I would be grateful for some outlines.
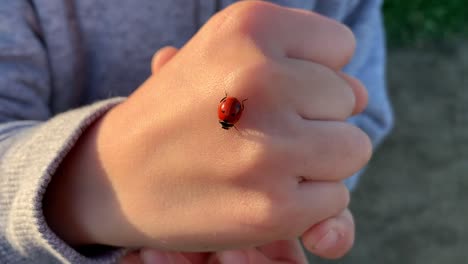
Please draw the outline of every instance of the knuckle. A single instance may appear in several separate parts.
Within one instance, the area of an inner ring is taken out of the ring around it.
[[[251,143],[242,148],[242,157],[246,157],[242,161],[244,170],[240,174],[245,175],[250,179],[252,173],[257,173],[262,171],[266,164],[268,164],[269,158],[269,154],[268,147],[263,143],[257,143],[253,144]],[[262,178],[261,176],[256,178]]]
[[[271,12],[274,8],[274,5],[263,1],[241,1],[231,5],[222,11],[222,16],[230,21],[230,30],[246,35],[251,36],[261,32],[261,26],[265,25],[270,16]]]
[[[290,219],[290,215],[291,207],[288,205],[284,195],[278,192],[274,193],[270,192],[271,193],[264,193],[260,195],[254,201],[250,201],[250,204],[242,220],[246,224],[256,233],[271,236],[270,239],[275,239],[289,235],[290,230],[286,226]]]
[[[240,84],[244,87],[254,87],[257,89],[267,89],[272,87],[279,82],[283,82],[286,77],[284,72],[279,64],[271,59],[266,57],[262,55],[260,55],[250,63],[240,69],[238,76],[240,80],[238,80]]]
[[[272,156],[271,153],[271,148],[266,141],[268,141],[264,135],[258,135],[258,138],[254,141],[246,141],[238,142],[229,147],[233,153],[236,153],[236,163],[231,166],[232,172],[230,174],[231,179],[243,185],[254,189],[263,188],[271,188],[266,177],[270,177],[272,172],[271,165]]]
[[[288,236],[291,230],[286,227],[287,223],[289,223],[291,219],[291,215],[294,211],[294,206],[287,192],[282,188],[271,188],[271,185],[270,188],[256,191],[251,195],[245,195],[246,199],[244,202],[243,211],[240,218],[240,222],[249,229],[257,233],[267,239],[277,239],[283,237]]]
[[[274,63],[270,60],[269,59],[264,57],[259,59],[255,62],[245,67],[243,73],[243,77],[250,79],[268,80],[273,76],[278,74],[278,71],[274,68],[276,68]],[[251,81],[253,80],[248,80]]]

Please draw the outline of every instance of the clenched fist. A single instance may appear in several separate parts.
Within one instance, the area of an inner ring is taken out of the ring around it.
[[[213,251],[262,245],[272,241],[296,238],[316,224],[341,213],[348,206],[349,194],[342,182],[365,165],[371,155],[371,145],[366,133],[344,120],[363,109],[366,103],[366,92],[360,82],[340,71],[352,56],[355,44],[352,33],[343,25],[314,13],[285,8],[262,2],[247,1],[235,4],[217,14],[179,51],[162,66],[125,101],[108,112],[85,132],[57,172],[66,176],[52,180],[45,206],[47,221],[61,237],[73,245],[100,244],[127,247],[150,247],[163,250],[186,251]],[[218,104],[225,94],[242,99],[248,98],[241,119],[235,124],[239,131],[221,129],[217,115]],[[61,212],[59,222],[56,212]]]

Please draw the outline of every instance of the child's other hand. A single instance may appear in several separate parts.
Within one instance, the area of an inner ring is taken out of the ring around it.
[[[156,250],[146,249],[139,252],[134,252],[124,257],[118,264],[207,264],[306,264],[307,260],[298,241],[296,240],[285,240],[273,242],[264,246],[253,248],[238,250],[223,251],[210,254],[205,254],[201,253],[197,255],[177,252],[165,252]]]
[[[139,251],[130,252],[121,260],[120,264],[157,264],[161,263],[188,264],[211,264],[215,263],[230,264],[265,264],[269,263],[274,264],[297,264],[308,263],[300,245],[296,240],[285,240],[281,241],[276,241],[259,247],[240,250],[235,250],[223,251],[215,253],[194,253],[166,252],[158,250],[146,248]],[[304,245],[315,254],[324,258],[336,259],[347,253],[352,246],[354,239],[354,222],[351,213],[346,209],[339,215],[323,221],[315,225],[306,232],[302,237]],[[328,247],[317,246],[317,242],[324,238],[330,229],[333,229],[340,233],[340,239]]]
[[[351,115],[360,112],[366,104],[366,91],[358,81],[341,73],[341,69],[352,56],[355,42],[352,33],[341,24],[313,13],[283,8],[268,3],[248,1],[233,5],[215,16],[174,56],[174,49],[164,66],[152,65],[157,71],[125,102],[111,110],[85,133],[63,164],[59,172],[67,176],[56,180],[55,203],[46,205],[50,223],[60,236],[73,245],[96,243],[110,245],[198,252],[264,245],[272,241],[292,239],[301,235],[317,223],[340,214],[348,206],[349,194],[342,181],[363,167],[371,156],[371,144],[365,132],[345,121]],[[217,107],[225,92],[242,100],[248,98],[243,115],[237,125],[239,131],[221,129],[217,117]],[[54,212],[61,212],[61,219],[54,221]]]
[[[133,252],[125,256],[118,264],[208,264],[304,264],[308,263],[300,245],[297,240],[283,240],[273,242],[267,245],[252,248],[236,250],[222,251],[215,253],[190,253],[170,252],[148,249],[144,249],[140,251]]]

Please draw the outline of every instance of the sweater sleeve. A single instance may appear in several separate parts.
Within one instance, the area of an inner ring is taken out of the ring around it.
[[[356,125],[366,132],[370,138],[375,149],[390,132],[393,126],[393,115],[391,106],[386,87],[386,50],[385,39],[381,8],[382,0],[361,0],[347,16],[344,22],[351,28],[356,37],[356,51],[354,57],[345,69],[345,72],[357,78],[364,84],[367,89],[369,97],[368,104],[364,112],[349,119],[350,122]],[[349,188],[353,189],[357,183],[360,173],[360,172],[345,181]]]
[[[42,210],[42,198],[50,180],[61,161],[85,129],[96,119],[123,99],[119,98],[111,99],[53,116],[50,110],[51,84],[47,53],[34,20],[34,13],[28,1],[22,0],[0,2],[0,263],[114,263],[122,251],[111,251],[97,257],[89,258],[80,254],[66,244],[47,226]]]

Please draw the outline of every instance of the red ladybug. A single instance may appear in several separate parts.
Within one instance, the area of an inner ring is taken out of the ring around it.
[[[227,130],[232,127],[233,127],[235,123],[239,120],[244,109],[244,103],[247,99],[240,101],[234,97],[229,97],[227,95],[223,98],[222,98],[218,107],[218,113],[219,123],[221,124],[222,128]]]

